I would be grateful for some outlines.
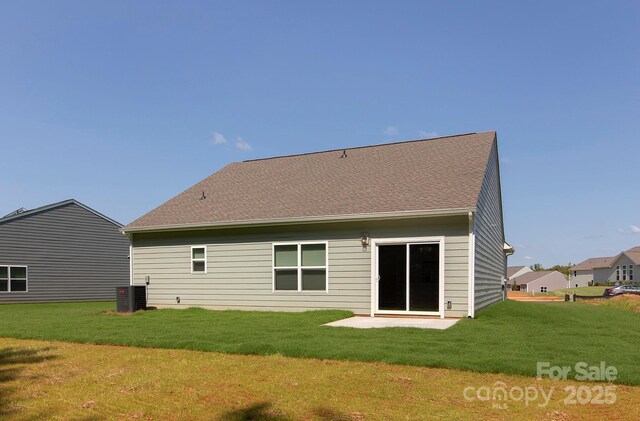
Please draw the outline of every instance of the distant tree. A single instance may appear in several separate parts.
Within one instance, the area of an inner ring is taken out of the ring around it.
[[[549,268],[544,268],[540,263],[536,263],[532,265],[531,264],[530,269],[534,271],[541,271],[546,270],[553,271],[557,271],[563,274],[566,278],[570,278],[570,270],[573,265],[574,264],[570,263],[566,265],[555,265]]]
[[[539,263],[536,263],[532,265],[531,264],[530,269],[533,271],[540,271],[545,270],[543,266]]]
[[[557,271],[563,274],[566,278],[570,278],[570,270],[573,265],[574,264],[569,263],[566,265],[556,265],[548,269],[549,270]]]

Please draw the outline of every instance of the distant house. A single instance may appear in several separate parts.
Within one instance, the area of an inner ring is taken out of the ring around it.
[[[0,218],[0,303],[114,300],[116,285],[129,284],[129,240],[119,232],[121,224],[72,199],[31,210],[20,209]]]
[[[513,251],[504,241],[503,220],[497,139],[495,132],[485,132],[237,162],[227,166],[122,229],[132,240],[132,283],[140,285],[148,284],[148,304],[159,307],[300,311],[314,309],[346,309],[358,314],[434,315],[441,317],[473,317],[475,312],[503,299],[503,290],[506,273],[506,254]]]
[[[631,283],[636,282],[635,273],[635,267],[640,264],[640,246],[622,252],[615,256],[607,257],[590,258],[572,267],[570,273],[571,287],[582,286],[586,286],[591,283],[613,284],[617,282],[622,283]]]
[[[531,292],[545,292],[568,288],[568,283],[567,278],[561,273],[557,271],[530,271],[516,277],[512,278],[510,282],[518,286],[520,291]]]
[[[507,268],[507,280],[509,281],[519,276],[529,272],[533,272],[531,268],[527,266],[511,266]]]

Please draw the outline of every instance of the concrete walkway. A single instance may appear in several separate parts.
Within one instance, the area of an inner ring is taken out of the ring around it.
[[[338,327],[342,327],[361,328],[365,329],[372,328],[384,328],[395,327],[412,328],[431,329],[444,330],[456,324],[461,319],[415,318],[383,317],[375,317],[355,316],[349,318],[340,320],[325,324],[325,326]]]

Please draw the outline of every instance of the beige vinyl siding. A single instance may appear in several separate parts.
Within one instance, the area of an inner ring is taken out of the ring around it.
[[[506,276],[506,260],[503,248],[504,242],[502,211],[498,161],[497,143],[494,142],[478,200],[477,210],[474,223],[475,245],[475,311],[479,310],[502,299],[502,281]]]
[[[616,278],[616,270],[617,266],[620,266],[620,277],[619,282],[624,283],[632,282],[629,279],[629,266],[634,264],[634,283],[638,283],[638,275],[635,264],[628,256],[623,254],[617,260],[613,261],[611,267],[599,268],[595,268],[593,271],[593,282],[606,283],[604,282],[614,283],[618,281]],[[623,266],[626,266],[627,275],[625,280],[623,280]]]
[[[573,272],[575,271],[571,271],[571,287],[577,287],[575,286],[581,287],[588,286],[589,282],[594,281],[594,272],[591,268],[591,270],[575,270],[576,274],[574,277]]]
[[[564,275],[556,271],[530,282],[526,284],[527,286],[527,292],[541,292],[541,287],[546,287],[547,291],[551,291],[563,289],[567,288],[568,281]]]
[[[452,301],[452,310],[447,312],[447,316],[465,316],[467,311],[468,248],[465,219],[452,217],[357,223],[313,224],[287,227],[268,227],[248,229],[232,229],[156,234],[135,234],[133,244],[133,280],[135,284],[144,284],[146,275],[150,277],[149,294],[149,305],[161,307],[185,307],[194,306],[217,309],[273,310],[298,311],[313,309],[347,309],[359,314],[369,314],[371,310],[371,247],[363,248],[360,242],[361,234],[366,233],[373,238],[445,235],[445,301]],[[272,246],[275,241],[328,241],[328,291],[272,291]],[[207,273],[190,273],[190,248],[197,245],[207,245]],[[180,297],[180,304],[176,304],[176,297]]]

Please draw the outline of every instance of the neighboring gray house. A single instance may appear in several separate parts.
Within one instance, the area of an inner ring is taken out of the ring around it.
[[[115,286],[129,283],[129,240],[119,232],[121,224],[72,199],[31,210],[20,209],[0,219],[0,303],[115,300]]]
[[[366,315],[407,314],[464,317],[503,299],[503,284],[506,274],[506,252],[513,252],[504,239],[497,139],[495,131],[385,144],[232,163],[122,229],[132,241],[132,283],[148,285],[149,306],[298,311],[313,309],[344,309]]]
[[[568,288],[568,280],[563,274],[557,271],[530,271],[509,280],[520,287],[520,291],[527,292],[545,292]]]
[[[507,288],[511,287],[512,283],[511,281],[517,277],[526,273],[532,272],[531,268],[527,266],[509,266],[507,269]]]
[[[603,284],[628,283],[632,283],[637,282],[635,271],[636,266],[640,265],[640,246],[622,252],[616,256],[610,257],[590,258],[571,268],[571,283],[572,287],[579,286],[587,286],[590,282]]]

